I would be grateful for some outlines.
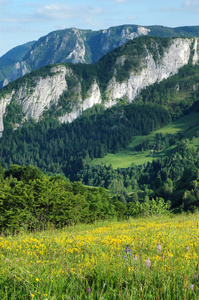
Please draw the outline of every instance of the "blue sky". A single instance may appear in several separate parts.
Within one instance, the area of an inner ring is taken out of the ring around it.
[[[199,25],[199,0],[72,0],[68,1],[58,0],[34,0],[30,1],[24,0],[0,0],[0,56],[16,46],[35,40],[55,30],[73,27],[84,29],[89,29],[96,30],[108,28],[112,26],[127,24],[146,25],[161,25],[171,27]]]

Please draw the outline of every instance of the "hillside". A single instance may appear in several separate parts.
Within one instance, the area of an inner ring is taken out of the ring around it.
[[[124,44],[129,40],[132,40],[138,37],[145,35],[160,37],[166,37],[170,38],[175,37],[199,37],[199,27],[197,26],[172,28],[160,26],[149,26],[127,25],[120,25],[122,26],[111,27],[107,29],[97,31],[76,29],[77,28],[72,28],[51,32],[34,43],[33,42],[31,49],[26,48],[26,50],[22,55],[18,56],[14,49],[11,50],[12,54],[12,63],[4,60],[5,66],[0,64],[0,68],[8,71],[1,74],[0,81],[5,80],[2,84],[6,85],[7,83],[16,79],[22,76],[26,73],[36,69],[40,68],[49,64],[69,62],[76,63],[93,63],[97,61],[108,52]],[[18,72],[15,71],[17,66]],[[9,51],[6,55],[9,55]]]
[[[20,77],[9,83],[0,91],[0,299],[30,300],[65,299],[172,299],[196,299],[199,294],[198,246],[199,232],[198,228],[199,192],[199,42],[199,27],[166,28],[158,26],[144,27],[127,25],[96,32],[71,29],[54,32],[34,43],[29,53],[23,46],[17,50],[19,59],[25,53],[25,59],[15,64],[16,75]],[[10,63],[11,56],[15,57],[15,50],[5,58],[5,71]]]
[[[17,65],[18,62],[21,62],[24,56],[29,50],[30,48],[35,42],[28,42],[28,43],[18,46],[12,49],[5,54],[1,57],[0,58],[0,86],[4,85],[3,84],[3,81],[7,78],[13,73],[15,73],[13,69],[15,64]],[[19,77],[20,76],[13,78],[15,79]]]
[[[139,200],[144,201],[153,197],[163,197],[167,202],[171,201],[172,209],[194,211],[198,205],[197,199],[198,191],[198,148],[189,148],[195,134],[195,146],[197,141],[197,118],[190,115],[192,126],[195,119],[196,127],[188,128],[188,119],[184,121],[188,131],[169,135],[160,134],[165,130],[154,132],[166,126],[174,126],[172,122],[176,121],[181,117],[193,113],[197,114],[199,109],[198,96],[199,69],[198,62],[198,39],[176,38],[157,38],[144,36],[133,40],[111,51],[94,64],[60,64],[50,65],[34,71],[8,85],[0,91],[1,104],[0,109],[1,115],[0,164],[8,170],[14,164],[23,166],[32,165],[39,168],[48,175],[61,174],[73,181],[81,181],[88,186],[100,186],[109,189],[113,196],[121,200],[119,206]],[[118,153],[122,151],[128,151],[128,147],[134,147],[134,150],[141,153],[141,165],[133,164],[125,168],[114,170],[111,165],[92,165],[91,160],[98,158],[102,158],[108,153]],[[153,156],[159,158],[148,162],[144,162],[144,151],[151,152],[152,140],[149,139],[155,135],[156,146]]]
[[[122,101],[117,105],[107,109],[102,105],[97,105],[86,111],[72,123],[60,124],[53,115],[46,112],[45,118],[37,123],[32,120],[23,124],[24,125],[13,132],[12,122],[17,106],[8,106],[14,110],[7,110],[7,122],[5,118],[5,130],[0,142],[0,154],[2,166],[8,169],[14,164],[25,165],[35,165],[45,172],[52,175],[59,173],[67,177],[72,181],[81,181],[88,186],[99,186],[107,188],[125,204],[137,200],[143,201],[152,197],[163,197],[166,201],[171,200],[172,208],[178,209],[193,210],[197,207],[199,152],[197,148],[189,148],[193,144],[197,145],[198,139],[198,113],[199,109],[197,84],[199,73],[198,66],[189,65],[184,67],[174,76],[152,87],[150,86],[143,91],[137,101],[129,104]],[[150,159],[151,163],[142,161],[142,165],[133,164],[125,168],[114,170],[110,163],[106,166],[102,165],[95,166],[91,165],[91,160],[98,157],[103,157],[108,153],[116,153],[128,151],[128,147],[142,147],[136,150],[142,154],[143,161],[146,152],[141,153],[142,149],[148,147],[147,152],[149,156],[154,136],[157,147],[154,152],[154,157],[160,158],[154,160]],[[157,96],[161,90],[161,98]],[[170,124],[171,120],[178,120]],[[178,117],[185,115],[182,119]]]
[[[15,119],[9,119],[15,129],[26,121],[32,119],[37,122],[42,119],[47,115],[52,114],[60,123],[70,122],[80,116],[82,112],[96,104],[103,104],[106,108],[114,105],[121,101],[129,103],[135,100],[146,87],[155,83],[160,82],[175,74],[183,67],[187,65],[193,66],[198,64],[198,39],[178,38],[174,39],[147,37],[140,37],[121,46],[116,49],[111,51],[94,64],[60,64],[50,65],[34,71],[27,75],[11,83],[0,91],[0,132],[3,133],[7,112],[14,104],[15,110]]]
[[[0,243],[1,258],[0,291],[0,298],[5,300],[5,293],[8,299],[24,300],[28,299],[77,299],[81,300],[88,299],[138,299],[197,299],[199,291],[198,282],[198,243],[196,242],[199,238],[198,223],[198,214],[174,216],[164,216],[159,212],[158,217],[148,218],[132,218],[127,221],[96,222],[92,224],[72,226],[57,230],[51,227],[45,230],[28,233],[23,231],[18,235],[2,235]]]
[[[176,135],[179,135],[187,140],[188,145],[191,146],[199,147],[199,112],[193,112],[174,121],[165,126],[160,129],[154,131],[148,135],[134,136],[132,142],[126,147],[120,151],[116,153],[109,153],[102,158],[97,158],[93,159],[91,163],[94,165],[99,165],[103,164],[107,166],[111,164],[114,169],[121,168],[125,168],[130,167],[131,164],[141,165],[145,163],[150,162],[150,163],[155,159],[160,159],[166,156],[170,156],[176,152],[177,145],[174,141],[175,141]],[[165,136],[167,140],[173,139],[173,144],[165,143]],[[161,138],[161,148],[159,144]]]
[[[91,159],[102,157],[108,152],[118,152],[129,145],[136,135],[145,135],[164,126],[173,120],[192,110],[196,109],[198,98],[199,69],[197,63],[197,50],[192,51],[189,49],[197,49],[196,45],[197,39],[164,39],[149,37],[142,37],[126,44],[110,52],[94,65],[74,64],[62,64],[50,66],[37,70],[10,84],[0,91],[1,101],[1,130],[3,135],[0,141],[1,147],[1,164],[7,168],[16,163],[22,165],[33,164],[40,167],[43,171],[64,174],[68,177],[82,168],[82,162],[87,156]],[[169,54],[171,58],[178,57],[179,62],[175,61],[176,68],[173,67],[172,61],[168,61]],[[166,73],[171,76],[171,71],[179,73],[166,79]],[[74,119],[79,117],[70,124],[65,123]],[[186,55],[186,61],[183,52],[183,44]],[[133,92],[138,98],[134,101]],[[123,60],[123,65],[116,63]],[[150,85],[150,80],[157,83]],[[182,57],[178,56],[178,48]],[[176,56],[173,56],[174,47]],[[149,83],[145,79],[149,77]],[[113,108],[107,109],[108,105]],[[156,82],[159,75],[159,82]],[[143,79],[143,86],[140,84]]]

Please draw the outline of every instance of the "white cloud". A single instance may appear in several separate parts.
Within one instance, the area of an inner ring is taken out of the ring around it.
[[[183,9],[195,12],[199,12],[199,0],[186,0],[188,1],[184,1],[182,5],[182,7]]]
[[[108,11],[104,8],[100,7],[95,7],[91,5],[76,5],[60,3],[52,3],[47,5],[38,4],[33,4],[27,5],[27,10],[22,11],[16,15],[12,12],[2,14],[0,21],[11,27],[11,24],[22,24],[26,23],[28,27],[32,27],[36,23],[43,23],[50,24],[51,27],[53,31],[53,28],[64,27],[91,28],[98,28],[105,27],[101,18],[106,17],[110,11]],[[0,0],[1,4],[2,0]]]
[[[116,3],[125,3],[127,1],[125,0],[116,0]]]
[[[91,6],[82,5],[80,6],[72,6],[67,4],[63,4],[56,3],[48,5],[39,7],[40,8],[36,9],[34,17],[37,19],[37,18],[47,20],[51,20],[56,21],[58,20],[75,19],[79,18],[84,19],[85,17],[85,21],[91,17],[94,18],[99,15],[105,14],[106,13],[103,9],[99,8],[95,8]]]

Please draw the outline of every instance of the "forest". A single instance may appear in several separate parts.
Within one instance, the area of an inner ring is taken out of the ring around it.
[[[130,104],[132,105],[117,106],[107,110],[104,110],[103,106],[97,106],[92,109],[70,124],[64,124],[60,125],[55,119],[49,119],[42,122],[29,124],[28,123],[14,132],[8,123],[7,128],[5,118],[5,129],[4,134],[0,142],[0,149],[1,163],[3,167],[8,168],[14,164],[27,165],[32,164],[38,167],[45,172],[55,173],[59,173],[66,176],[71,180],[75,180],[75,175],[82,167],[86,158],[103,157],[107,152],[111,152],[115,153],[126,146],[132,139],[133,135],[139,135],[146,134],[167,124],[170,118],[166,110],[155,104]]]
[[[169,208],[162,198],[152,199],[146,203],[132,203],[128,208],[115,197],[112,196],[105,188],[99,187],[89,187],[84,185],[80,182],[70,182],[62,175],[49,176],[41,172],[39,169],[32,166],[22,167],[18,165],[13,165],[8,171],[0,167],[0,232],[6,235],[11,233],[15,234],[22,230],[28,231],[43,230],[48,229],[50,225],[56,228],[62,228],[66,226],[82,223],[93,223],[98,220],[128,219],[131,216],[135,216],[159,214],[169,214]]]
[[[190,65],[181,68],[177,74],[168,79],[150,86],[142,91],[138,99],[129,105],[125,98],[118,100],[118,105],[106,110],[102,104],[85,111],[81,116],[71,123],[60,124],[56,118],[56,112],[53,107],[48,111],[44,112],[43,118],[37,123],[33,120],[27,121],[15,131],[13,125],[22,121],[23,114],[14,99],[7,108],[4,120],[4,132],[0,142],[1,183],[0,188],[1,214],[0,231],[25,226],[31,230],[42,224],[52,223],[56,226],[62,226],[76,222],[91,222],[100,218],[126,218],[130,216],[149,215],[155,212],[162,213],[188,211],[192,212],[198,209],[199,183],[199,148],[190,148],[182,133],[174,134],[155,134],[155,151],[166,149],[170,146],[174,146],[172,155],[163,157],[141,165],[133,164],[127,168],[114,169],[111,165],[100,165],[96,166],[91,163],[93,159],[103,157],[108,153],[117,153],[129,145],[135,136],[143,136],[163,127],[171,122],[191,113],[199,111],[199,91],[198,87],[199,75],[199,67]],[[82,90],[85,96],[91,79],[104,66],[111,69],[111,64],[106,63],[114,53],[112,60],[116,59],[122,49],[118,48],[117,52],[109,53],[94,66],[76,65],[71,66],[79,78],[87,77],[87,83]],[[153,147],[147,139],[133,148],[139,152]],[[126,65],[126,74],[117,75],[126,76],[135,61],[128,62],[130,66]],[[63,106],[68,95],[63,95],[59,100]],[[103,77],[101,81],[102,88],[107,83],[107,78]],[[140,56],[144,40],[144,38],[137,51]],[[168,41],[165,39],[160,46],[164,47]],[[45,76],[45,69],[34,71],[41,72]],[[69,83],[73,86],[73,77]],[[16,81],[10,85],[20,84]],[[127,51],[129,47],[123,46]]]

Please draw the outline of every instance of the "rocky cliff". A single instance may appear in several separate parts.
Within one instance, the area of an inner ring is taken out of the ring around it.
[[[14,65],[12,74],[4,80],[3,85],[4,87],[10,82],[26,74],[31,71],[42,67],[49,64],[68,62],[75,63],[93,63],[109,51],[123,44],[127,41],[143,35],[147,35],[151,30],[140,26],[130,26],[122,26],[117,28],[117,31],[114,27],[106,30],[95,31],[72,28],[53,32],[39,39],[31,48],[27,53],[21,62],[19,62]]]
[[[199,37],[199,26],[184,27],[172,28],[160,26],[149,26],[127,25],[121,25],[98,31],[86,30],[71,28],[52,32],[35,42],[31,42],[22,46],[24,55],[23,56],[13,49],[6,54],[5,57],[10,57],[9,53],[13,55],[8,61],[2,58],[0,58],[0,79],[2,82],[4,79],[4,86],[9,82],[18,78],[31,71],[42,67],[49,64],[65,62],[80,63],[93,63],[99,60],[105,54],[130,40],[145,35],[161,37]],[[11,71],[11,62],[13,62],[13,71]],[[0,87],[3,84],[0,82]],[[30,49],[27,45],[32,47]]]
[[[48,68],[48,73],[44,76],[40,76],[32,74],[29,81],[25,80],[16,86],[13,82],[3,89],[0,96],[0,132],[2,136],[4,128],[3,121],[3,117],[6,117],[6,108],[13,100],[21,107],[23,114],[23,121],[31,119],[38,121],[43,117],[43,113],[52,108],[59,112],[58,117],[60,122],[70,122],[79,116],[85,110],[96,104],[102,103],[107,107],[114,105],[122,98],[129,102],[134,101],[141,91],[149,85],[167,78],[172,75],[177,73],[180,68],[190,63],[197,64],[199,51],[198,42],[199,38],[177,38],[169,40],[166,47],[160,47],[157,40],[150,39],[146,44],[143,44],[143,51],[136,58],[139,62],[139,68],[132,67],[129,72],[127,77],[120,81],[117,80],[118,64],[121,69],[125,68],[125,61],[128,60],[131,54],[129,49],[137,51],[136,45],[132,48],[127,49],[128,55],[124,54],[120,55],[112,66],[113,75],[108,81],[106,87],[103,91],[98,77],[93,77],[85,97],[82,97],[82,81],[88,79],[79,77],[75,72],[70,65],[62,64],[52,66]],[[63,101],[70,103],[70,109],[64,110],[60,101],[60,96],[66,95]],[[71,89],[71,77],[75,83]],[[131,56],[134,58],[134,51]],[[110,58],[114,55],[111,53]]]

